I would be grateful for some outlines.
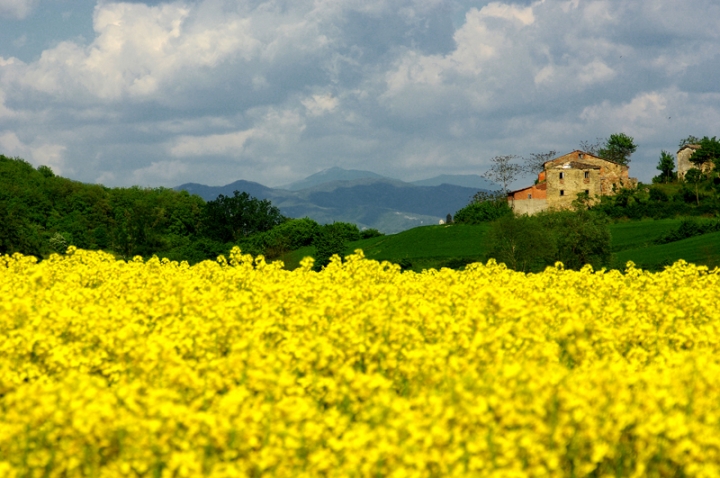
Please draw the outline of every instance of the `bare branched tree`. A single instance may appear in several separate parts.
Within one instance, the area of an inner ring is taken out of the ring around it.
[[[600,149],[606,144],[606,139],[597,137],[595,142],[593,143],[587,140],[580,142],[580,148],[581,150],[594,156],[598,156]]]
[[[483,177],[489,179],[502,185],[502,189],[503,193],[507,193],[508,189],[508,185],[514,181],[519,176],[523,173],[523,167],[512,162],[519,157],[512,155],[504,155],[502,156],[496,156],[491,159],[492,164],[489,170],[484,173]]]
[[[557,155],[556,151],[552,150],[545,153],[532,153],[527,157],[522,158],[524,163],[523,168],[523,173],[533,176],[537,176],[544,168],[544,163],[552,159]]]

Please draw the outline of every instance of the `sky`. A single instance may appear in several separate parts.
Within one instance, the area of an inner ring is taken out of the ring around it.
[[[124,2],[75,0],[0,0],[0,154],[51,167],[56,173],[79,181],[116,186],[171,187],[190,182],[221,186],[243,178],[273,187],[287,184],[327,168],[363,169],[410,182],[442,174],[483,174],[497,155],[523,156],[555,150],[560,155],[579,148],[580,143],[622,132],[633,137],[638,147],[630,162],[630,175],[648,183],[655,174],[661,150],[676,152],[681,138],[720,135],[720,3],[715,0],[557,0],[488,2],[457,0],[220,0]],[[513,183],[519,188],[533,179],[526,176]]]

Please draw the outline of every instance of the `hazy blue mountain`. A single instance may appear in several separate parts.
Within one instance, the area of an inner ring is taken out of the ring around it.
[[[199,195],[207,201],[215,199],[219,194],[232,195],[234,190],[243,191],[260,199],[269,199],[286,216],[295,218],[308,217],[320,223],[330,223],[337,221],[356,223],[360,228],[375,228],[385,233],[395,233],[418,226],[435,224],[466,205],[479,188],[442,183],[434,186],[421,186],[375,175],[378,177],[363,177],[351,180],[335,180],[320,181],[310,187],[294,190],[269,188],[258,183],[242,180],[223,186],[207,186],[190,182],[175,188]]]
[[[326,208],[344,209],[356,207],[360,205],[366,208],[380,208],[407,213],[433,216],[439,219],[445,217],[449,213],[454,215],[457,210],[465,206],[477,189],[445,184],[437,186],[416,186],[406,183],[382,180],[372,182],[364,181],[357,183],[353,181],[328,191],[312,190],[307,192],[307,199],[314,204]]]
[[[215,200],[219,195],[232,196],[234,191],[246,192],[252,196],[261,199],[273,199],[277,197],[276,190],[255,182],[239,180],[224,186],[208,186],[196,183],[188,183],[175,187],[176,190],[184,190],[191,194],[195,194],[201,197],[206,201]]]
[[[442,184],[447,184],[486,190],[493,190],[500,189],[500,186],[493,182],[479,175],[474,174],[462,175],[450,175],[444,174],[427,179],[415,181],[412,181],[411,184],[422,186],[438,186]]]
[[[279,187],[286,190],[297,191],[315,186],[321,184],[334,181],[348,181],[366,178],[373,178],[380,179],[384,178],[383,176],[369,171],[357,170],[348,170],[337,167],[333,167],[319,172],[298,181]]]

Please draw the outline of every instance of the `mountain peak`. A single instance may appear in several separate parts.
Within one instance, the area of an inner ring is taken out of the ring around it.
[[[383,176],[373,172],[361,170],[345,169],[335,166],[322,170],[303,179],[281,187],[283,189],[294,191],[305,189],[327,182],[334,181],[350,181],[358,179],[369,178],[381,179]]]

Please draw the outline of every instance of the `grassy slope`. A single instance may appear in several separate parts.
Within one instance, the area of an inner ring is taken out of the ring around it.
[[[621,251],[613,257],[612,267],[622,269],[628,261],[632,261],[640,268],[657,270],[662,269],[664,265],[669,265],[680,259],[693,263],[706,265],[710,267],[720,267],[720,231],[662,245],[653,245],[643,248]]]
[[[628,221],[611,224],[610,229],[612,237],[612,251],[615,252],[646,247],[650,246],[654,240],[679,226],[682,221],[681,219],[662,219],[658,220]]]
[[[484,235],[490,227],[486,225],[474,226],[463,226],[459,225],[447,226],[438,225],[414,228],[400,233],[352,242],[347,246],[346,255],[357,249],[362,249],[366,257],[380,261],[386,260],[398,263],[405,260],[413,270],[435,267],[459,267],[466,263],[482,261],[486,253]],[[314,252],[314,247],[306,247],[287,254],[283,258],[287,268],[292,269],[296,268],[303,257],[312,256]]]
[[[420,226],[397,234],[358,241],[349,244],[345,254],[349,254],[358,249],[362,249],[367,257],[376,260],[387,260],[398,263],[405,260],[412,270],[446,267],[458,268],[469,262],[484,261],[487,250],[484,238],[489,225],[473,226]],[[664,245],[653,245],[653,240],[678,227],[683,219],[665,219],[622,222],[610,225],[613,252],[612,267],[622,269],[629,260],[644,268],[659,269],[680,259],[713,267],[720,264],[720,233],[708,234]],[[313,256],[314,247],[306,247],[287,254],[283,259],[288,269],[295,269],[303,257]]]

